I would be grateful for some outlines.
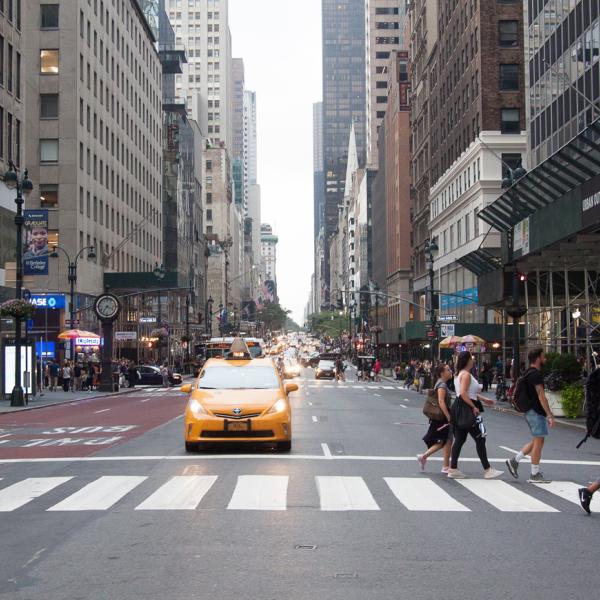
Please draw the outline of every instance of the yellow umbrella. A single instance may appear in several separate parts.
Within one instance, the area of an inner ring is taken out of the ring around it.
[[[450,348],[461,342],[461,338],[457,336],[449,336],[441,341],[438,346],[443,349],[446,348]]]

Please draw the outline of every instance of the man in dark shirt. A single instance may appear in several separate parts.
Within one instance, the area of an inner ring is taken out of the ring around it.
[[[543,377],[541,371],[546,359],[543,349],[537,349],[529,352],[529,369],[523,374],[526,395],[529,400],[529,409],[524,415],[530,429],[532,438],[515,457],[507,460],[506,464],[513,477],[518,478],[518,466],[525,456],[531,456],[531,475],[527,482],[534,483],[551,483],[543,475],[540,470],[540,462],[545,439],[548,434],[548,426],[553,427],[554,423],[554,418],[545,395]]]

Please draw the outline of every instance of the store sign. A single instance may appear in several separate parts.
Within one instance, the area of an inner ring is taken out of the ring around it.
[[[56,354],[56,343],[52,341],[37,341],[36,344],[36,355],[45,358],[54,358]]]
[[[115,340],[118,341],[133,341],[137,340],[137,332],[135,331],[119,331],[115,332]]]
[[[156,317],[150,316],[152,317],[141,317],[139,320],[140,323],[155,323],[156,321]]]
[[[102,344],[100,338],[92,337],[79,337],[75,339],[75,346],[98,346]]]
[[[64,294],[32,294],[29,300],[31,304],[32,304],[38,308],[47,309],[64,309],[66,306],[66,298]]]
[[[600,190],[582,200],[582,220],[584,226],[600,218]]]

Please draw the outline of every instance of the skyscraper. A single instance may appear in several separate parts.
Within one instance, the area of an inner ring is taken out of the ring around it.
[[[313,104],[313,171],[314,193],[314,237],[316,246],[319,233],[323,224],[324,209],[325,189],[323,154],[323,102],[318,102]]]
[[[338,206],[343,200],[346,171],[348,137],[353,123],[355,128],[358,155],[361,166],[365,160],[365,0],[322,0],[323,122],[323,159],[325,179],[325,203],[322,215],[326,245],[329,235],[335,231],[338,217]],[[326,266],[320,285],[329,288],[329,274]]]
[[[231,150],[233,132],[232,117],[232,92],[233,84],[231,38],[228,20],[228,0],[192,0],[184,2],[180,0],[166,0],[165,6],[176,35],[175,44],[183,44],[187,52],[188,63],[183,67],[183,73],[176,78],[176,95],[186,99],[187,106],[195,120],[199,120],[199,113],[205,105],[208,113],[208,136],[216,145],[220,142],[225,142],[227,149]]]

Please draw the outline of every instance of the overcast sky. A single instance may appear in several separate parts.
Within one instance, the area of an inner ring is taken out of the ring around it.
[[[233,57],[243,57],[245,66],[246,88],[257,92],[258,124],[258,179],[262,192],[262,222],[271,224],[279,238],[277,253],[277,278],[280,301],[283,306],[293,311],[292,315],[299,324],[303,324],[303,312],[310,292],[310,279],[313,268],[313,199],[312,104],[321,100],[321,0],[229,0],[229,14],[233,43]]]

